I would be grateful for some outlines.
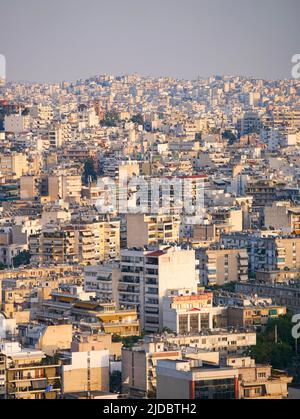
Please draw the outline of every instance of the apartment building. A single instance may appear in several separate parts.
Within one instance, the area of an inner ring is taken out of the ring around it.
[[[49,146],[54,149],[61,147],[65,142],[70,140],[72,139],[71,126],[68,124],[55,124],[49,127],[48,134]]]
[[[32,262],[41,265],[52,263],[62,264],[67,263],[71,263],[75,261],[79,261],[75,251],[75,230],[64,230],[52,227],[42,230],[40,234],[30,236],[29,241],[29,247],[32,258]]]
[[[184,236],[192,237],[193,244],[194,243],[208,243],[208,245],[217,241],[217,232],[216,225],[211,224],[205,225],[196,224],[196,225],[187,226],[188,230],[190,226],[190,229],[191,233],[187,235],[185,233]]]
[[[243,356],[230,356],[222,358],[218,361],[198,358],[190,359],[188,353],[185,358],[180,361],[176,360],[162,360],[157,363],[157,396],[165,398],[174,399],[179,392],[186,399],[242,399],[246,400],[255,399],[259,400],[276,399],[283,399],[288,397],[288,384],[292,383],[292,378],[286,373],[282,371],[272,371],[271,366],[267,365],[256,365],[254,360],[248,357]],[[190,388],[188,385],[185,380],[189,380]]]
[[[107,158],[103,163],[103,175],[115,179],[115,178],[124,179],[129,179],[135,176],[139,176],[140,172],[139,163],[136,161],[126,161],[118,160],[113,157],[111,158]]]
[[[6,132],[10,132],[16,134],[24,133],[25,132],[29,131],[30,127],[30,117],[28,116],[23,115],[19,113],[20,114],[17,114],[5,115],[4,122],[4,128]]]
[[[14,178],[10,178],[6,177],[7,178],[1,178],[0,183],[0,201],[1,203],[6,202],[11,203],[15,201],[19,200],[20,194],[19,181],[13,177]]]
[[[239,390],[238,388],[239,399],[250,400],[285,399],[288,395],[288,386],[292,381],[292,377],[289,377],[288,374],[282,371],[274,370],[273,371],[271,365],[256,365],[255,360],[248,357],[227,357],[225,365],[238,369],[239,381]]]
[[[70,313],[72,320],[75,324],[83,325],[88,328],[93,328],[113,335],[124,336],[139,336],[140,332],[140,323],[138,319],[136,309],[117,309],[116,304],[113,302],[101,303],[97,301],[75,301],[70,309]]]
[[[256,272],[263,270],[269,271],[276,270],[282,271],[287,270],[294,270],[300,268],[300,239],[299,235],[281,236],[275,233],[269,235],[266,231],[266,234],[246,234],[222,235],[221,241],[226,247],[247,248],[249,261],[249,275],[254,277]]]
[[[115,342],[113,339],[113,335],[109,333],[104,333],[89,331],[76,331],[74,334],[72,343],[71,348],[71,352],[83,352],[108,350],[109,354],[110,360],[117,360],[117,361],[121,359],[121,351],[123,344],[122,342]]]
[[[206,286],[209,285],[222,285],[233,282],[242,282],[248,280],[248,256],[246,248],[242,249],[236,248],[238,249],[223,248],[219,246],[211,246],[211,248],[205,249],[196,249],[196,256],[199,261],[200,283]]]
[[[58,226],[52,225],[43,229],[39,235],[34,235],[30,237],[29,241],[32,260],[36,263],[44,264],[51,262],[59,263],[78,262],[86,265],[94,263],[98,261],[102,262],[113,259],[119,259],[120,251],[120,221],[102,221],[93,223],[75,224],[63,226]]]
[[[14,263],[14,258],[18,256],[20,253],[28,250],[27,238],[27,234],[23,230],[22,226],[12,225],[14,226],[5,227],[0,230],[0,262],[4,265],[9,267],[13,267]]]
[[[30,324],[25,326],[20,324],[18,329],[22,344],[27,348],[33,348],[40,351],[44,352],[46,356],[53,357],[59,350],[70,350],[72,341],[72,325],[67,324],[53,325],[34,325]]]
[[[250,329],[240,329],[236,328],[230,330],[226,329],[212,330],[210,331],[204,330],[200,333],[194,333],[173,335],[171,334],[159,336],[153,336],[149,335],[144,338],[144,343],[153,342],[163,342],[170,347],[175,348],[181,347],[186,348],[190,347],[202,351],[219,352],[222,354],[226,354],[233,355],[242,354],[249,349],[249,347],[256,345],[256,333]]]
[[[6,357],[6,385],[5,399],[55,399],[60,397],[61,393],[61,377],[59,365],[53,364],[46,364],[44,361],[46,357],[42,351],[32,350],[26,348],[22,348],[18,342],[0,342],[0,353]]]
[[[268,114],[263,117],[263,125],[267,127],[274,128],[296,129],[300,127],[300,111],[296,109],[284,108],[280,108],[276,107],[272,112]]]
[[[122,348],[122,392],[132,397],[137,397],[142,398],[146,397],[151,398],[155,398],[156,392],[156,368],[158,360],[169,359],[182,359],[181,350],[168,350],[163,343],[148,343],[146,344],[138,345],[131,348]]]
[[[138,310],[141,322],[141,328],[150,331],[157,331],[163,329],[163,298],[166,294],[168,290],[181,288],[183,281],[186,287],[191,289],[192,292],[197,293],[198,273],[194,250],[185,250],[175,247],[165,247],[159,250],[151,251],[143,249],[130,249],[121,251],[121,277],[118,290],[119,294],[119,306],[130,307],[134,306]]]
[[[276,285],[264,283],[255,283],[251,282],[251,283],[236,284],[236,291],[247,294],[255,294],[261,297],[267,298],[271,298],[273,300],[274,304],[285,307],[290,311],[295,314],[300,313],[300,288],[298,283],[284,284],[276,284]]]
[[[232,208],[226,209],[228,208],[220,208],[216,209],[209,210],[209,214],[212,224],[216,226],[217,232],[217,235],[219,235],[218,232],[222,231],[233,232],[238,232],[243,230],[243,211],[240,209]]]
[[[109,350],[92,350],[94,351],[78,352],[67,352],[61,353],[60,358],[62,364],[62,391],[64,395],[80,392],[99,391],[109,392]]]
[[[128,248],[138,247],[142,247],[150,245],[159,245],[169,243],[174,243],[179,240],[180,232],[180,217],[175,215],[157,215],[153,216],[141,214],[127,214],[126,218],[127,226],[127,244]]]
[[[227,323],[227,309],[222,307],[213,307],[213,294],[210,292],[204,292],[196,295],[191,293],[190,290],[183,289],[179,290],[169,291],[167,296],[163,298],[163,327],[173,332],[180,334],[191,333],[199,333],[204,330],[211,330],[215,328],[219,328],[226,327]]]
[[[264,223],[266,228],[271,228],[280,229],[285,234],[300,234],[300,207],[294,207],[289,204],[291,203],[279,202],[274,202],[272,206],[265,207],[264,212]]]
[[[255,327],[260,329],[264,327],[268,324],[269,320],[276,319],[281,316],[286,315],[286,307],[273,304],[268,305],[266,304],[257,305],[244,307],[233,307],[229,306],[227,311],[228,327]]]
[[[279,188],[285,186],[285,184],[282,184],[277,181],[273,180],[267,180],[262,179],[250,182],[246,185],[246,194],[253,197],[253,206],[263,207],[268,204],[270,204],[278,199],[278,194]]]
[[[0,173],[3,175],[15,175],[19,179],[22,175],[26,175],[29,169],[28,161],[28,157],[26,154],[13,152],[14,153],[8,154],[1,153],[0,160]]]
[[[34,106],[30,109],[30,113],[31,117],[35,119],[38,127],[40,128],[44,128],[49,124],[50,124],[53,119],[54,115],[53,111],[52,106],[39,104],[39,105]]]
[[[238,399],[238,369],[227,367],[221,367],[215,364],[211,365],[200,360],[185,360],[163,360],[158,362],[157,369],[157,398],[162,399],[195,400]]]
[[[24,288],[28,288],[36,286],[41,286],[50,283],[55,280],[61,283],[68,280],[68,279],[76,281],[76,280],[80,279],[82,271],[81,267],[72,265],[64,264],[59,265],[54,265],[50,267],[42,266],[44,267],[21,267],[17,270],[10,270],[0,271],[0,282],[2,280],[6,287],[17,288],[17,289]]]
[[[99,302],[95,297],[95,293],[85,292],[81,286],[65,286],[57,290],[52,290],[50,296],[46,296],[41,305],[40,309],[34,312],[33,318],[41,323],[47,324],[50,322],[55,325],[73,323],[88,330],[97,330],[101,332],[122,336],[138,336],[140,333],[140,323],[135,309],[117,309],[115,302]]]
[[[80,105],[78,109],[77,118],[78,128],[79,132],[80,132],[87,128],[97,127],[99,123],[99,119],[97,115],[96,114],[95,109],[91,107],[92,108],[85,107],[85,105]]]
[[[47,227],[49,225],[68,225],[71,221],[72,217],[70,209],[70,204],[60,200],[55,203],[50,202],[49,204],[43,204],[43,210],[41,216],[41,223],[42,229]]]
[[[98,261],[102,262],[114,259],[119,259],[120,255],[120,221],[117,220],[99,221],[99,222],[80,224],[74,224],[76,241],[76,249],[82,256],[82,261],[87,262]]]
[[[101,264],[86,266],[84,269],[84,287],[85,291],[90,292],[95,292],[97,297],[101,301],[113,301],[118,302],[118,287],[121,276],[120,263],[111,261]]]
[[[74,175],[70,175],[64,174],[66,175],[53,175],[49,176],[47,180],[48,184],[48,195],[50,201],[56,201],[62,199],[68,202],[80,202],[81,198],[82,180],[81,176]]]
[[[33,268],[20,268],[17,270],[6,270],[0,273],[0,304],[2,301],[2,309],[8,317],[19,317],[20,313],[20,306],[26,306],[26,304],[32,303],[32,309],[35,309],[39,304],[44,294],[50,293],[52,289],[58,288],[62,284],[75,284],[82,281],[82,271],[78,266],[72,265]]]
[[[20,199],[23,200],[36,200],[39,195],[39,178],[36,176],[22,176],[20,179]]]
[[[1,311],[0,316],[0,340],[5,339],[3,340],[8,339],[16,335],[17,329],[17,324],[15,320],[7,317],[4,312]]]
[[[261,126],[261,118],[258,114],[258,113],[254,112],[246,111],[242,117],[242,118],[238,119],[237,125],[237,129],[242,135],[247,134],[254,132],[260,132]]]
[[[76,142],[75,144],[69,143],[68,147],[64,147],[62,153],[63,153],[63,157],[68,161],[78,162],[84,164],[88,159],[92,159],[96,168],[98,167],[97,152],[94,147],[89,147],[87,143],[81,142],[83,143],[78,143]]]
[[[278,270],[272,271],[274,270],[268,271],[257,271],[256,274],[256,278],[257,282],[261,283],[272,284],[288,284],[294,282],[300,282],[300,269],[295,269],[291,270],[278,271]]]
[[[82,286],[70,285],[65,285],[41,295],[42,299],[37,310],[33,314],[31,319],[36,320],[41,324],[47,324],[51,323],[55,325],[58,324],[71,324],[71,319],[70,315],[72,306],[74,305],[76,301],[88,301],[96,295],[84,292]]]

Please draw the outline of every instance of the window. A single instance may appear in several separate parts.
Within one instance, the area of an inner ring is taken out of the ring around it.
[[[247,388],[244,392],[244,394],[245,398],[249,398],[251,394],[250,390],[248,389]]]
[[[190,331],[191,333],[195,333],[199,332],[199,316],[198,314],[194,314],[190,316]]]
[[[258,388],[255,388],[254,391],[256,395],[260,395],[261,394],[261,390],[258,386]]]
[[[210,329],[209,328],[209,314],[202,314],[201,317],[201,329],[206,330]]]
[[[196,382],[195,387],[195,399],[216,399],[214,400],[221,399],[235,399],[235,381],[233,377],[228,379],[220,379],[200,381]]]
[[[182,334],[188,333],[188,315],[180,315],[179,318],[179,333]]]

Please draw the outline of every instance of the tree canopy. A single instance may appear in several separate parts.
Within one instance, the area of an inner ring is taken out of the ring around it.
[[[112,127],[116,127],[120,121],[120,117],[118,113],[114,111],[109,111],[108,113],[107,111],[101,123],[103,126]]]
[[[140,114],[133,115],[131,119],[132,122],[139,125],[144,125],[144,120],[143,115],[139,113]]]
[[[14,268],[17,268],[21,266],[25,266],[30,264],[31,255],[29,251],[23,251],[13,258],[13,264]]]
[[[292,336],[291,332],[293,324],[292,323],[292,316],[288,314],[279,318],[270,320],[265,330],[257,336],[257,345],[250,348],[250,355],[255,359],[257,363],[267,363],[278,369],[285,369],[291,366],[294,360],[295,346],[295,342]],[[276,341],[276,327],[277,329],[277,344]]]
[[[97,181],[97,174],[95,169],[94,162],[92,158],[88,158],[90,159],[87,159],[84,165],[84,170],[82,178],[84,185],[88,185],[90,181]]]
[[[225,130],[222,135],[223,138],[228,140],[230,145],[231,144],[232,144],[237,141],[237,137],[233,134],[233,132],[229,130]]]

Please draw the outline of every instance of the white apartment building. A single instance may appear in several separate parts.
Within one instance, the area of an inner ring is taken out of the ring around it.
[[[204,331],[200,333],[195,333],[171,335],[163,335],[158,337],[149,335],[144,338],[145,343],[152,342],[163,342],[173,348],[182,348],[187,347],[195,348],[202,351],[219,352],[222,354],[242,354],[250,347],[256,345],[256,332],[249,330],[236,330],[218,329],[220,330]]]
[[[83,130],[88,128],[97,127],[99,124],[99,119],[94,109],[93,108],[87,109],[83,109],[83,110],[77,114],[78,124],[78,128],[79,132],[83,131]]]
[[[144,249],[131,249],[121,251],[121,277],[118,289],[120,306],[130,307],[135,306],[139,313],[142,329],[155,332],[163,328],[163,297],[167,296],[167,291],[185,287],[191,289],[191,292],[197,293],[198,276],[197,263],[194,250],[184,250],[178,247],[163,247],[155,251],[151,251]]]
[[[30,126],[30,117],[28,116],[24,116],[20,114],[12,114],[10,115],[6,115],[5,118],[4,123],[4,127],[6,132],[11,132],[17,134],[25,132],[29,130]]]
[[[200,333],[201,331],[212,330],[215,328],[225,327],[227,323],[227,307],[213,307],[213,293],[207,292],[196,294],[191,293],[189,289],[183,289],[181,290],[169,291],[167,296],[163,298],[163,327],[173,332],[181,334],[190,333]]]

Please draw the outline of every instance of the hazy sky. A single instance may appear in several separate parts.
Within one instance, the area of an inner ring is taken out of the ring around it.
[[[137,72],[143,75],[168,75],[180,78],[192,78],[214,74],[247,75],[264,78],[291,78],[291,56],[300,52],[300,0],[84,0],[0,0],[0,54],[6,55],[7,67],[7,79],[13,80],[55,81],[74,80],[97,74],[109,73],[117,75]]]

